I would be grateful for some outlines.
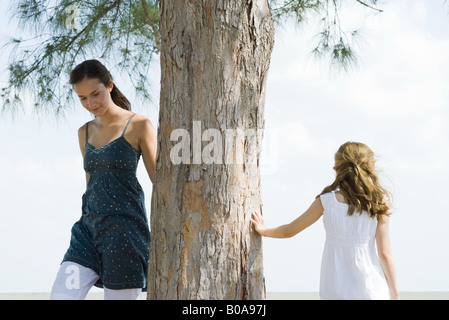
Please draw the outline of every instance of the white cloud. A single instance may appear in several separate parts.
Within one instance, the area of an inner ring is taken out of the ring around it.
[[[332,136],[320,135],[313,129],[304,124],[299,121],[285,120],[282,125],[278,130],[279,144],[279,149],[281,153],[281,157],[287,157],[289,160],[293,158],[306,156],[312,158],[332,158],[333,153],[336,151],[336,146],[338,143]]]
[[[362,60],[360,70],[341,82],[341,89],[356,108],[365,111],[368,116],[435,116],[444,108],[448,107],[447,93],[449,89],[447,74],[449,74],[449,61],[446,56],[449,51],[449,37],[438,37],[422,26],[430,17],[428,2],[414,2],[411,6],[409,2],[399,1],[385,6],[385,12],[372,18],[375,23],[376,33],[372,33],[368,44],[362,49]]]
[[[346,92],[347,98],[352,104],[354,108],[365,111],[367,116],[408,116],[412,115],[416,116],[426,114],[434,115],[447,106],[447,92],[449,88],[449,84],[437,79],[425,81],[421,82],[418,78],[413,84],[403,85],[400,83],[396,83],[390,86],[385,85],[391,80],[386,74],[383,77],[373,70],[360,73],[344,84],[352,90]],[[397,78],[399,82],[400,77]]]

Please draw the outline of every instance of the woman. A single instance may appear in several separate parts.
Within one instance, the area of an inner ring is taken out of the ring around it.
[[[146,280],[150,241],[150,235],[145,208],[143,191],[136,177],[136,170],[141,154],[149,177],[153,181],[157,148],[155,132],[149,118],[131,112],[130,103],[113,82],[111,75],[104,65],[96,60],[87,60],[75,67],[70,76],[70,81],[84,108],[96,117],[82,126],[78,132],[80,149],[84,158],[84,167],[86,174],[87,187],[82,199],[82,217],[73,225],[70,245],[64,257],[52,289],[50,299],[84,299],[92,285],[104,287],[105,299],[138,299],[142,291],[146,289]]]

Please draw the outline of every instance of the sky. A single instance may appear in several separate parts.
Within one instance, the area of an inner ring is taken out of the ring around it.
[[[297,27],[290,24],[277,28],[266,91],[265,118],[265,144],[262,157],[261,180],[264,219],[267,226],[275,226],[292,221],[305,211],[322,189],[334,180],[333,156],[340,145],[347,141],[365,142],[375,153],[382,183],[392,192],[394,200],[390,222],[390,235],[397,271],[400,291],[449,291],[449,211],[446,204],[449,187],[449,36],[449,6],[442,0],[394,0],[381,5],[385,12],[377,15],[358,9],[343,11],[341,17],[344,28],[362,27],[363,39],[358,49],[359,65],[348,73],[329,72],[328,65],[313,58],[311,54],[316,28],[312,26]],[[13,119],[3,112],[0,119],[0,292],[48,292],[70,241],[70,228],[81,216],[81,197],[85,189],[85,178],[76,130],[92,117],[79,105],[69,111],[63,119],[50,115],[37,116],[27,107]],[[321,219],[293,238],[280,240],[267,238],[263,239],[264,271],[267,291],[318,291],[321,258],[325,239],[323,224]],[[145,105],[137,102],[130,88],[123,84],[120,88],[131,101],[135,112],[147,115],[157,128],[160,70],[156,60],[151,76],[153,101]],[[141,162],[137,175],[146,195],[146,208],[150,215],[152,186]],[[0,38],[17,34],[17,30],[3,18],[0,22]],[[8,55],[4,51],[0,55],[0,81],[5,82]],[[6,7],[1,7],[0,12],[4,17]]]

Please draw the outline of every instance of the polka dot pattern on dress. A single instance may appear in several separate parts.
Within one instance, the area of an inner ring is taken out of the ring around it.
[[[137,179],[136,172],[141,153],[136,149],[125,139],[124,135],[132,118],[131,116],[121,136],[101,148],[96,148],[87,143],[88,123],[86,125],[86,151],[84,157],[84,169],[90,175],[86,190],[82,198],[82,214],[80,220],[76,222],[72,228],[70,245],[62,261],[73,261],[93,270],[101,277],[95,285],[99,287],[105,286],[110,289],[146,288],[150,241],[150,235],[145,206],[144,193]]]

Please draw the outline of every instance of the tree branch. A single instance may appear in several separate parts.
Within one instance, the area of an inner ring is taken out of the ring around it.
[[[94,25],[104,16],[111,10],[115,7],[120,4],[122,0],[116,0],[112,5],[103,10],[103,13],[97,16],[84,27],[81,31],[76,34],[66,46],[65,50],[68,50],[73,43],[84,33]]]
[[[145,14],[149,24],[151,27],[152,28],[155,39],[156,49],[157,47],[158,52],[160,52],[160,42],[159,33],[158,29],[157,29],[153,19],[152,19],[150,11],[146,2],[146,0],[141,0],[142,6],[144,10]]]
[[[379,9],[369,5],[364,2],[360,0],[356,0],[356,1],[364,6],[365,6],[371,9],[379,12],[383,12],[383,10]]]

